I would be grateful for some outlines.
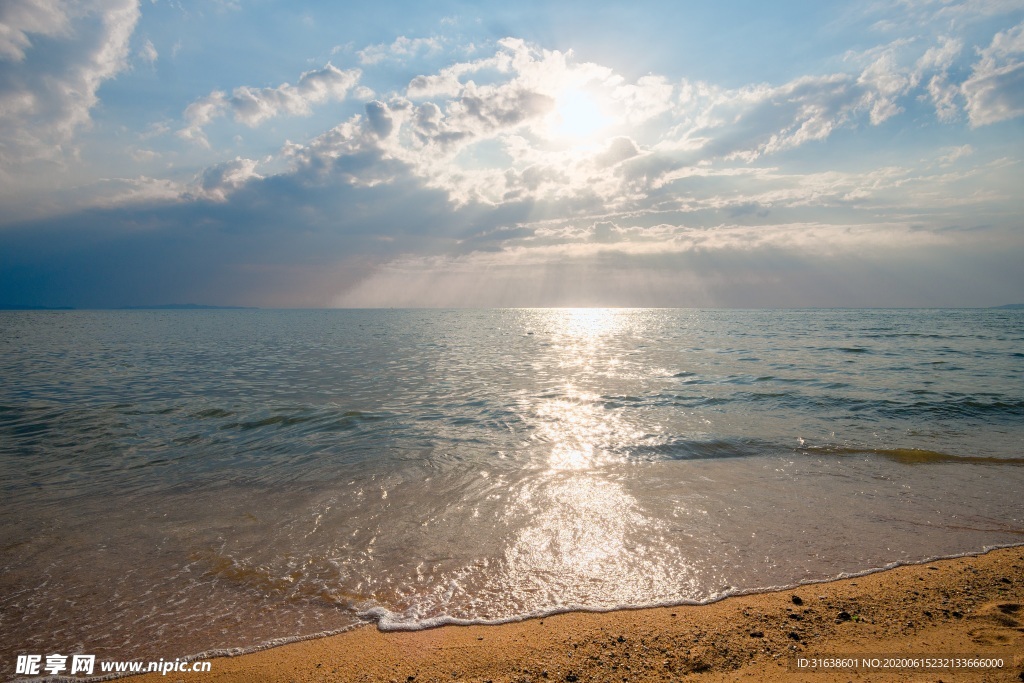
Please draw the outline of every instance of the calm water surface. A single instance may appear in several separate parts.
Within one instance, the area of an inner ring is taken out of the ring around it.
[[[382,628],[416,628],[446,622],[492,622],[564,610],[710,601],[728,595],[1024,542],[1024,310],[873,310],[726,311],[632,310],[0,312],[0,670],[11,674],[16,653],[91,653],[100,659],[169,658],[221,649],[247,648],[376,621]]]

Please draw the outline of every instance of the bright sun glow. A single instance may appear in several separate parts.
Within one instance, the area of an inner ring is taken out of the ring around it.
[[[583,90],[569,89],[562,92],[557,99],[552,121],[552,130],[554,134],[560,137],[579,139],[588,137],[608,126],[611,122],[611,118],[604,112],[599,104],[591,94]]]

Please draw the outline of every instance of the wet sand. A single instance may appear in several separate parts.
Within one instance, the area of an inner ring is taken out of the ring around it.
[[[138,676],[132,682],[205,681],[279,681],[283,682],[342,681],[413,683],[468,681],[516,682],[637,681],[906,681],[1024,681],[1024,546],[974,556],[901,567],[860,577],[775,592],[733,597],[708,606],[684,606],[598,613],[572,613],[499,626],[444,627],[416,632],[382,633],[371,625],[331,637],[304,641],[241,656],[213,659],[210,673]],[[852,658],[857,662],[878,658],[878,668],[861,664],[855,669],[825,672],[797,669],[798,658]],[[940,668],[946,658],[1002,658],[1003,668]],[[898,667],[914,657],[934,659],[931,669]]]

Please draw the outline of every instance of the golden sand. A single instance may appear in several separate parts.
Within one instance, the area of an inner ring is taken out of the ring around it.
[[[795,589],[728,598],[715,604],[596,613],[571,613],[499,626],[444,627],[414,632],[384,633],[369,625],[335,636],[295,643],[242,656],[213,659],[211,673],[139,676],[132,681],[152,683],[174,681],[279,681],[284,682],[343,681],[413,683],[471,681],[551,683],[597,681],[814,681],[1024,681],[1024,546],[974,556],[903,567],[851,579],[801,586]],[[798,660],[843,659],[870,663],[855,670],[820,672],[796,669]],[[937,668],[948,659],[963,667],[982,659],[1002,659],[1002,668]],[[934,668],[881,668],[886,665],[911,664],[916,657]]]

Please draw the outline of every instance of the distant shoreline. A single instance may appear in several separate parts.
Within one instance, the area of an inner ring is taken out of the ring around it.
[[[129,310],[262,310],[256,307],[207,305],[195,304],[168,304],[164,305],[140,306],[131,306],[108,308],[90,308],[80,309],[75,307],[65,306],[2,305],[0,305],[0,310],[17,311],[73,311],[106,310],[120,311]]]

